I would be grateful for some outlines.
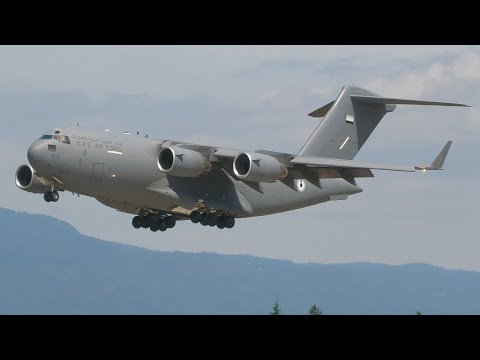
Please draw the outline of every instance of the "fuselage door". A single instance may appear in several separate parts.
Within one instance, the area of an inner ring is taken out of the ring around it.
[[[104,164],[102,163],[94,163],[92,168],[92,172],[89,181],[93,183],[100,183],[103,175],[104,168]]]

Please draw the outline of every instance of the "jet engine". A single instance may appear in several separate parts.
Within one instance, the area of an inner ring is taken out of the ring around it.
[[[161,150],[158,156],[157,163],[158,167],[163,173],[174,176],[185,177],[197,177],[204,173],[208,173],[212,168],[210,162],[206,160],[202,154],[196,151],[175,147],[166,147]]]
[[[235,158],[233,162],[233,169],[236,176],[241,179],[257,182],[272,182],[285,177],[288,175],[288,171],[285,165],[281,163],[274,157],[267,155],[255,153],[240,153]]]
[[[15,178],[16,186],[22,190],[34,193],[44,193],[51,190],[51,187],[41,182],[36,176],[32,167],[28,165],[21,165],[16,171]]]

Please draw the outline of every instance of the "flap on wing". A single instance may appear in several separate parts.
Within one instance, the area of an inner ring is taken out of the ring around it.
[[[415,172],[414,166],[396,165],[368,163],[340,159],[322,158],[315,157],[297,156],[289,163],[294,164],[305,165],[314,167],[327,168],[354,169],[369,169],[383,170],[396,171]]]
[[[357,178],[374,177],[373,173],[369,170],[371,169],[363,169],[357,168],[359,169],[348,169],[348,170],[352,177]]]
[[[300,171],[299,171],[304,177],[308,181],[316,186],[321,187],[323,186],[319,180],[325,179],[344,178],[359,178],[374,177],[373,173],[368,169],[344,169],[328,167],[309,167],[305,169]]]

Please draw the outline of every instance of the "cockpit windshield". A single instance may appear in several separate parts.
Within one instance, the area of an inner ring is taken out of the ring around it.
[[[70,144],[70,140],[68,136],[59,134],[59,131],[55,131],[55,135],[47,134],[42,135],[38,140],[52,140],[52,139],[62,143],[69,144]]]

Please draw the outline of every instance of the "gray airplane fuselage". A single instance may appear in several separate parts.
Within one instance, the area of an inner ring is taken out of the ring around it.
[[[161,148],[178,143],[167,140],[148,138],[141,135],[125,134],[75,127],[57,130],[61,136],[68,136],[70,144],[62,143],[53,139],[38,139],[30,145],[27,155],[30,163],[40,177],[58,180],[55,188],[93,197],[106,205],[125,212],[137,214],[140,209],[150,209],[168,212],[177,207],[193,209],[200,199],[209,207],[227,211],[237,217],[247,217],[264,215],[287,211],[329,201],[337,195],[349,195],[361,192],[362,189],[341,178],[322,180],[322,188],[306,184],[303,191],[299,191],[282,181],[268,182],[257,184],[236,179],[226,168],[218,164],[213,164],[213,170],[197,177],[181,177],[164,174],[156,164]],[[45,133],[54,136],[54,130]]]
[[[343,87],[335,100],[310,113],[311,117],[322,119],[296,155],[263,150],[249,151],[152,138],[138,134],[118,133],[76,127],[49,131],[29,147],[27,155],[30,165],[22,165],[15,171],[16,186],[25,191],[44,194],[44,201],[55,202],[59,200],[59,191],[67,191],[93,197],[102,203],[123,212],[134,214],[132,225],[136,228],[148,228],[152,231],[164,231],[175,226],[176,220],[189,219],[194,223],[231,229],[235,224],[235,218],[267,215],[296,209],[334,200],[345,200],[348,196],[363,191],[356,183],[357,178],[374,177],[372,170],[411,172],[433,170],[441,170],[452,142],[448,141],[431,164],[414,166],[368,163],[353,160],[385,115],[393,111],[399,105],[467,107],[463,104],[382,97],[367,89],[354,85],[348,85]]]

